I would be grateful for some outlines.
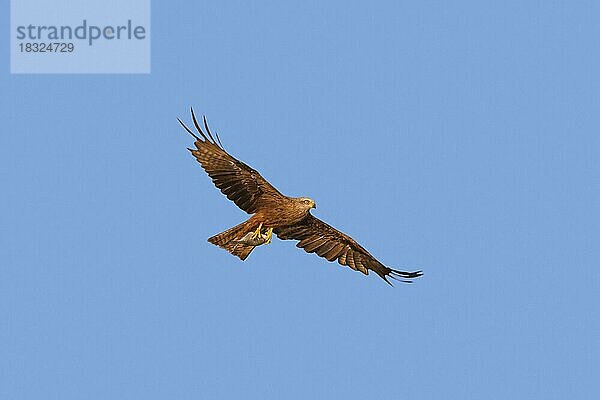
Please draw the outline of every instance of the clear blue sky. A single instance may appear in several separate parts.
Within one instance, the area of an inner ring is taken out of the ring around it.
[[[600,396],[599,242],[600,4],[590,1],[416,2],[268,2],[153,2],[151,75],[10,75],[8,58],[1,64],[2,134],[0,138],[1,219],[0,244],[0,399],[17,399],[380,398],[441,399],[586,399]],[[425,270],[418,283],[391,288],[375,276],[367,277],[296,249],[290,240],[258,248],[244,263],[206,242],[206,238],[238,223],[247,216],[221,195],[185,149],[192,143],[175,118],[189,119],[189,106],[206,115],[230,152],[255,168],[287,195],[308,195],[318,202],[317,216],[352,235],[388,266]],[[0,43],[1,54],[8,55],[8,37]]]

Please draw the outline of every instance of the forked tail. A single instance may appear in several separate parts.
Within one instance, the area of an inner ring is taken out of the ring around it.
[[[242,239],[244,235],[255,230],[259,225],[250,219],[225,231],[213,236],[208,239],[209,242],[224,249],[243,260],[247,258],[254,248],[255,246],[246,245],[236,242]]]

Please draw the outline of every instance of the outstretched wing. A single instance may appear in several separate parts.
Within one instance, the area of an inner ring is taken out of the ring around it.
[[[412,279],[422,276],[422,271],[410,272],[396,270],[385,266],[375,258],[365,249],[349,236],[339,231],[310,214],[298,224],[274,229],[274,233],[282,240],[299,240],[296,246],[303,249],[309,253],[315,253],[331,262],[337,260],[339,264],[344,265],[368,275],[369,270],[374,271],[389,284],[391,284],[387,277],[410,284]]]
[[[195,144],[196,149],[188,149],[202,166],[212,180],[216,187],[240,208],[250,214],[255,213],[260,206],[262,199],[283,197],[283,195],[268,182],[254,169],[233,157],[223,149],[218,134],[215,133],[216,141],[209,129],[205,117],[203,121],[206,133],[202,130],[195,117],[193,109],[191,109],[193,123],[201,137],[199,137],[178,118],[179,123],[196,139]]]

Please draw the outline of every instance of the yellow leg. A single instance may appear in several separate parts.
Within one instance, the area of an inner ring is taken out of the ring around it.
[[[266,236],[267,236],[267,240],[266,240],[265,244],[270,244],[272,240],[272,236],[273,228],[268,228]]]
[[[260,237],[263,223],[260,223],[259,226],[254,233],[252,237],[252,239],[256,239],[256,238]]]

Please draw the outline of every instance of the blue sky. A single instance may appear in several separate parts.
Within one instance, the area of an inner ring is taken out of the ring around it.
[[[442,2],[280,2],[251,4],[240,2],[154,2],[152,10],[152,73],[147,75],[10,75],[7,57],[0,75],[3,126],[0,147],[2,198],[0,241],[0,399],[298,398],[531,399],[597,398],[599,394],[599,205],[600,7],[597,2],[472,1]],[[276,241],[258,249],[244,263],[205,241],[208,237],[242,221],[247,216],[221,195],[187,152],[192,140],[177,124],[176,117],[189,121],[189,106],[204,114],[232,154],[251,165],[287,195],[308,195],[319,203],[315,215],[353,236],[388,266],[425,270],[418,283],[391,288],[375,276],[365,276],[296,249],[293,242]],[[8,55],[8,38],[0,43],[2,54]]]

